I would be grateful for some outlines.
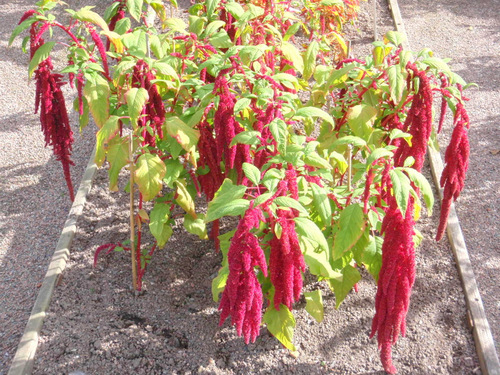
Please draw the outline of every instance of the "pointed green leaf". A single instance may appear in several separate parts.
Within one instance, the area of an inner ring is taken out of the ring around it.
[[[219,295],[224,291],[227,281],[229,274],[229,268],[226,264],[226,266],[221,267],[219,271],[218,270],[218,275],[213,279],[211,288],[212,292],[212,296],[215,303],[219,301]]]
[[[97,126],[101,128],[108,119],[109,117],[109,105],[110,89],[107,80],[98,74],[86,75],[87,79],[84,88],[83,93],[89,105],[92,115]]]
[[[259,169],[253,165],[248,163],[243,163],[242,168],[244,172],[246,177],[256,186],[258,186],[260,182],[260,175],[261,173]]]
[[[367,168],[375,161],[381,158],[386,157],[392,157],[393,153],[390,151],[384,148],[376,148],[376,149],[372,151],[369,157],[367,158],[366,163]]]
[[[109,31],[109,28],[105,20],[97,13],[92,11],[93,7],[95,6],[87,6],[74,13],[73,18],[77,19],[82,21],[91,23],[100,27],[105,31]]]
[[[203,213],[201,214],[195,219],[189,214],[184,215],[184,220],[183,224],[186,230],[190,233],[197,235],[200,239],[204,240],[208,239],[206,224]]]
[[[296,47],[292,44],[288,42],[284,41],[281,46],[281,48],[282,52],[286,59],[292,62],[294,68],[302,74],[304,70],[304,62],[302,57],[300,53]]]
[[[393,65],[388,68],[387,74],[388,75],[391,98],[397,105],[400,102],[403,92],[406,86],[406,80],[403,74],[399,65]]]
[[[293,351],[297,350],[293,344],[293,333],[296,323],[293,315],[286,305],[280,305],[280,311],[275,309],[272,303],[267,309],[263,317],[263,321],[267,326],[268,330],[288,349]]]
[[[234,185],[231,180],[225,179],[222,185],[216,193],[212,201],[209,203],[205,221],[208,222],[218,219],[224,216],[235,216],[243,214],[248,208],[250,203],[248,200],[242,199],[246,191],[246,186]]]
[[[179,118],[175,116],[167,118],[165,124],[166,130],[169,135],[177,140],[181,147],[190,154],[192,164],[196,166],[196,160],[194,154],[200,135],[199,131],[190,127]]]
[[[306,306],[305,308],[308,313],[319,323],[324,319],[324,310],[321,291],[319,290],[308,292],[304,292],[306,302]]]
[[[32,17],[29,18],[25,20],[20,24],[16,26],[16,27],[13,31],[9,39],[8,44],[9,48],[11,46],[14,40],[20,33],[28,28],[35,22],[37,22],[36,18],[32,16]]]
[[[353,204],[348,206],[343,210],[341,211],[338,223],[339,228],[335,235],[333,250],[333,260],[336,260],[342,257],[345,252],[351,249],[362,235],[366,224],[363,212],[363,210],[359,204]]]
[[[325,189],[321,187],[316,184],[310,184],[312,190],[314,206],[320,217],[323,223],[323,225],[328,226],[330,225],[332,218],[332,211],[330,203]]]
[[[274,203],[279,206],[282,207],[287,207],[295,209],[304,214],[308,214],[308,211],[296,200],[290,197],[282,196],[281,196],[274,199]]]
[[[315,107],[302,107],[304,108],[299,108],[295,114],[295,117],[303,117],[307,118],[314,117],[318,117],[322,119],[332,125],[334,125],[334,122],[333,117],[326,112],[319,108]]]
[[[241,98],[235,103],[233,112],[236,115],[241,111],[244,109],[249,108],[249,107],[251,103],[251,99],[247,98]]]
[[[308,238],[315,243],[316,243],[318,248],[325,253],[329,253],[329,247],[326,239],[323,233],[320,229],[314,222],[309,219],[305,217],[297,217],[294,219],[296,232],[304,237]]]
[[[393,195],[396,200],[399,209],[403,217],[405,217],[409,199],[410,191],[411,187],[409,178],[403,173],[401,169],[398,168],[390,171],[390,176],[393,187]]]
[[[315,70],[316,66],[316,60],[318,55],[319,49],[319,43],[315,40],[313,40],[309,45],[306,51],[304,62],[304,72],[303,77],[306,81],[307,80],[312,76]],[[295,24],[299,26],[299,23]]]
[[[126,0],[126,3],[128,11],[133,18],[138,22],[140,22],[140,18],[142,13],[143,4],[143,0]]]
[[[146,201],[152,200],[161,190],[163,185],[162,180],[166,173],[166,168],[164,162],[160,159],[158,155],[148,154],[150,153],[145,153],[140,155],[136,163],[135,176],[135,180],[144,199]]]
[[[105,159],[108,143],[119,131],[119,116],[111,116],[97,133],[96,136],[96,149],[95,162],[99,168],[102,165]]]
[[[144,106],[149,98],[148,91],[144,88],[135,88],[135,87],[128,90],[125,94],[125,96],[128,108],[129,115],[134,128],[135,129],[138,127],[137,123],[138,119],[142,112]]]
[[[29,77],[30,79],[33,73],[36,69],[37,69],[38,65],[49,57],[51,51],[55,44],[55,42],[47,42],[38,48],[33,56],[33,57],[30,62],[28,70],[29,72]]]
[[[336,308],[338,308],[348,294],[355,284],[361,280],[361,276],[356,268],[348,265],[341,271],[343,276],[341,281],[336,279],[329,280],[330,285],[333,290],[335,294],[336,300]]]
[[[168,223],[170,212],[169,206],[164,203],[159,203],[157,202],[154,207],[150,213],[149,217],[150,219],[149,226],[151,233],[157,241],[159,248],[162,248],[166,243],[172,234],[173,232],[171,227]]]
[[[428,213],[428,216],[431,216],[433,211],[434,199],[432,188],[430,184],[426,178],[419,172],[412,168],[404,168],[404,170],[408,175],[411,181],[415,184],[417,188],[419,188],[424,198]]]
[[[403,44],[406,39],[406,36],[402,33],[396,31],[390,30],[392,31],[387,32],[384,38],[396,46],[399,46]]]
[[[367,140],[371,133],[374,121],[376,120],[376,116],[378,112],[377,108],[371,106],[366,104],[360,104],[350,108],[349,109],[347,114],[348,124],[354,135]]]
[[[277,143],[278,150],[282,155],[286,155],[286,148],[288,141],[288,132],[286,123],[282,119],[276,118],[269,125],[269,129],[272,135]]]
[[[195,206],[194,201],[191,195],[187,189],[186,183],[185,179],[175,180],[174,182],[177,188],[177,196],[176,201],[182,209],[183,208],[193,219],[197,219],[197,215],[195,211]]]
[[[260,144],[260,140],[257,138],[262,135],[261,134],[260,132],[256,131],[245,131],[238,133],[232,140],[229,146],[233,146],[239,143],[242,144],[252,145],[256,145]]]
[[[118,189],[117,185],[118,179],[119,174],[122,168],[126,166],[129,162],[128,158],[129,150],[129,144],[128,139],[120,139],[120,141],[109,146],[107,153],[107,159],[110,165],[108,172],[109,178],[109,187],[110,191],[117,191]]]

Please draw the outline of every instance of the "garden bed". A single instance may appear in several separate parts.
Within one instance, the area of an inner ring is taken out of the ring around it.
[[[317,323],[306,313],[304,299],[295,305],[294,313],[297,323],[294,339],[298,352],[291,354],[263,329],[255,344],[246,345],[227,324],[219,328],[218,304],[212,300],[211,283],[219,268],[222,256],[215,251],[211,242],[201,241],[186,232],[180,223],[174,230],[174,234],[165,248],[156,253],[144,279],[145,291],[137,297],[131,289],[129,254],[124,251],[100,258],[97,269],[92,268],[94,252],[99,245],[126,240],[128,228],[128,196],[124,193],[108,193],[105,170],[100,170],[71,250],[71,259],[53,298],[48,316],[41,335],[34,373],[69,373],[73,371],[88,373],[204,373],[208,374],[257,373],[322,373],[345,374],[376,373],[380,368],[376,342],[368,338],[374,311],[375,284],[367,274],[359,284],[359,292],[350,294],[337,311],[333,294],[324,284],[325,321]],[[472,336],[468,328],[465,301],[451,253],[445,244],[438,244],[432,239],[438,216],[436,212],[433,218],[421,220],[418,228],[425,236],[417,252],[417,273],[408,320],[407,338],[400,340],[394,349],[393,358],[401,373],[422,374],[470,374],[478,368]],[[353,53],[362,55],[368,52],[373,33],[373,5],[366,2],[360,16],[359,29],[348,34],[353,43]],[[390,17],[385,2],[379,5],[379,36],[389,28]],[[319,284],[306,285],[306,290]]]

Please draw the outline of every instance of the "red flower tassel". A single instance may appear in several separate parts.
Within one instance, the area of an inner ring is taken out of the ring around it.
[[[440,184],[443,189],[444,187],[439,227],[437,232],[436,239],[438,242],[443,236],[445,231],[452,202],[457,199],[464,186],[465,179],[468,166],[470,150],[468,136],[469,118],[462,104],[458,103],[456,108],[455,121],[455,127],[450,142],[445,154],[445,161],[446,165],[441,175]]]
[[[259,333],[261,322],[263,298],[261,286],[256,276],[254,267],[258,266],[267,277],[267,266],[265,256],[256,236],[250,230],[254,228],[258,228],[260,220],[263,220],[261,210],[250,207],[240,221],[230,246],[228,254],[229,274],[226,286],[221,299],[219,310],[221,310],[220,325],[224,323],[227,317],[231,316],[231,324],[235,326],[238,336],[244,335],[245,343],[254,342]]]
[[[397,206],[395,199],[392,200],[382,224],[382,233],[385,233],[382,249],[382,267],[380,271],[375,302],[376,312],[372,322],[371,338],[377,333],[378,344],[380,351],[380,358],[386,372],[393,375],[397,371],[392,363],[391,346],[396,343],[400,333],[404,337],[406,325],[405,319],[408,310],[411,291],[415,277],[415,268],[413,232],[414,223],[413,216],[413,203],[411,199],[404,218]]]

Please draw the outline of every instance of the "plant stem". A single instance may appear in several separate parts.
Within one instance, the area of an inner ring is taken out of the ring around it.
[[[348,146],[348,191],[352,191],[352,146],[350,143]]]
[[[134,290],[138,290],[137,287],[137,270],[136,257],[135,236],[134,209],[134,169],[133,146],[133,131],[130,136],[129,154],[130,166],[129,171],[130,169],[130,230],[131,254],[132,276],[133,286]]]

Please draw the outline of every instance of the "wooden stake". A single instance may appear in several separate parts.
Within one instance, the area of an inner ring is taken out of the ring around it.
[[[133,144],[133,131],[130,136],[129,154],[130,164],[129,171],[130,169],[130,243],[131,257],[132,273],[133,289],[137,292],[137,270],[136,257],[135,236],[134,207],[134,167]]]

